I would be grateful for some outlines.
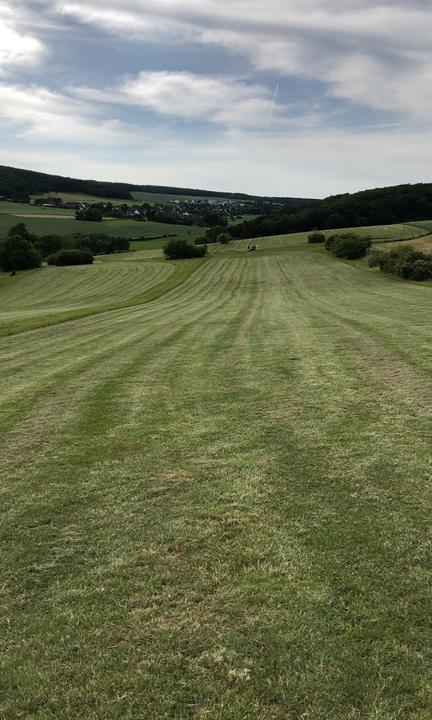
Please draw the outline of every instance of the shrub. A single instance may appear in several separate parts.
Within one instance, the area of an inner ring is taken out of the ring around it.
[[[381,264],[383,260],[383,257],[384,253],[376,250],[373,250],[369,255],[368,262],[368,266],[371,268],[377,267],[381,267]]]
[[[325,235],[321,232],[319,231],[315,231],[310,234],[308,238],[308,243],[313,244],[318,244],[325,243],[326,239]]]
[[[362,238],[353,233],[345,233],[343,234],[333,235],[326,242],[326,248],[335,254],[336,257],[348,259],[357,259],[365,256],[371,246],[371,240],[367,237]]]
[[[101,210],[95,207],[91,207],[85,209],[76,211],[76,219],[82,221],[101,222],[103,219],[103,214]]]
[[[425,257],[424,259],[416,259],[407,262],[400,267],[400,276],[403,278],[418,281],[423,281],[432,278],[432,256],[429,256],[429,258]]]
[[[383,252],[380,256],[380,270],[384,272],[395,274],[400,276],[401,267],[408,262],[408,259],[413,257],[418,259],[415,249],[409,245],[402,246],[402,245],[393,249],[389,252]]]
[[[9,229],[8,233],[8,237],[14,237],[18,236],[24,239],[31,241],[33,240],[33,236],[29,232],[26,227],[25,223],[20,222],[14,226]]]
[[[217,242],[224,245],[229,244],[229,243],[232,239],[232,237],[229,233],[225,232],[226,233],[221,233],[217,238]]]
[[[41,256],[30,241],[18,235],[14,236],[10,236],[1,242],[0,247],[0,269],[7,272],[14,271],[26,270],[40,267],[41,263]]]
[[[432,278],[432,256],[417,250],[413,247],[409,245],[403,245],[394,248],[389,252],[385,252],[379,253],[379,266],[381,271],[391,273],[405,279],[420,281],[426,280]]]
[[[172,239],[164,246],[163,250],[164,254],[167,259],[183,259],[203,257],[207,254],[207,245],[194,246],[189,244],[186,240],[180,239]]]
[[[37,236],[33,241],[33,243],[44,259],[48,256],[57,252],[62,249],[62,242],[63,238],[61,236],[54,234],[46,234],[48,235]]]
[[[93,255],[90,250],[80,249],[64,249],[48,257],[47,261],[49,265],[63,266],[80,265],[93,264]]]
[[[334,234],[332,234],[325,239],[325,247],[328,251],[332,251],[334,243],[336,240],[338,236]]]

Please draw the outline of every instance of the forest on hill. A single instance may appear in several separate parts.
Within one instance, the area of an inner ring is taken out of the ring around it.
[[[277,208],[272,214],[244,222],[230,229],[231,234],[237,238],[250,238],[285,234],[293,232],[302,232],[316,229],[334,229],[350,227],[361,227],[375,225],[395,224],[401,222],[432,219],[432,184],[417,184],[415,185],[402,185],[333,196],[299,209],[288,206]]]
[[[98,197],[131,200],[133,192],[144,192],[158,194],[166,194],[208,198],[225,198],[229,200],[243,200],[252,202],[257,199],[265,199],[296,209],[303,205],[318,201],[312,201],[299,198],[281,197],[262,198],[241,193],[234,193],[154,185],[146,185],[78,179],[15,168],[7,166],[0,166],[0,195],[15,200],[27,200],[30,195],[49,193],[81,193]]]

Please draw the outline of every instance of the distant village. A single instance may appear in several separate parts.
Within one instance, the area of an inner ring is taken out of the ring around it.
[[[213,198],[205,199],[193,197],[189,199],[175,200],[168,202],[151,204],[147,202],[138,202],[134,203],[103,201],[90,203],[77,200],[64,200],[60,197],[59,196],[34,198],[32,204],[47,208],[75,210],[77,219],[100,219],[104,218],[129,219],[206,227],[231,222],[246,215],[264,214],[265,210],[262,203],[255,202]]]

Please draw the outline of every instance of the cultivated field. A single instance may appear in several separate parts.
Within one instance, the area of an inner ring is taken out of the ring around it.
[[[204,261],[157,263],[145,251],[100,261],[88,271],[51,268],[0,280],[0,310],[20,314],[30,328],[39,309],[78,311],[84,301],[89,313],[94,302],[99,313],[12,334],[0,340],[1,517],[1,633],[0,718],[49,720],[170,720],[425,720],[431,718],[431,652],[430,539],[432,396],[432,287],[388,278],[362,265],[340,262],[299,235],[258,241],[258,253],[248,254],[242,241],[217,251]],[[113,293],[124,307],[100,308]],[[133,296],[145,283],[154,296]]]

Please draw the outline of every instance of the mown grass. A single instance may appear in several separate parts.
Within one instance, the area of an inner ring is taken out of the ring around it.
[[[59,268],[49,267],[18,274],[15,278],[2,277],[0,284],[0,337],[61,322],[106,312],[111,310],[150,302],[185,281],[199,266],[202,260],[192,260],[185,263],[177,262],[127,262],[116,256],[108,256],[99,259],[93,266]]]
[[[431,714],[430,514],[432,369],[430,356],[432,289],[409,283],[396,283],[363,267],[340,261],[292,236],[254,254],[225,252],[212,256],[180,285],[152,301],[1,339],[0,344],[0,413],[2,479],[0,544],[2,575],[0,718],[157,719],[262,720],[426,720]]]

